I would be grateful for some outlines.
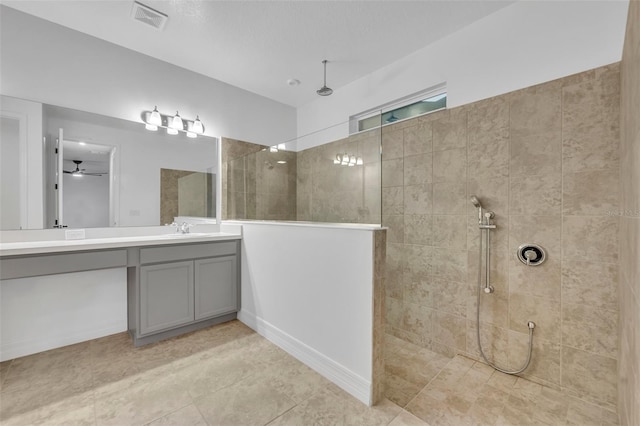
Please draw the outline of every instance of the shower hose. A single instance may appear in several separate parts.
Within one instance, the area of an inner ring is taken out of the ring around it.
[[[487,232],[486,245],[487,246],[486,255],[487,259],[486,264],[486,268],[489,268],[490,251],[489,247],[490,243],[490,229],[484,229],[480,228],[479,261],[478,275],[476,321],[477,342],[480,353],[485,362],[496,370],[506,374],[514,375],[522,372],[527,369],[530,363],[532,354],[533,335],[534,323],[530,321],[528,322],[529,336],[528,354],[525,362],[521,368],[512,371],[500,368],[492,362],[487,359],[482,347],[480,333],[480,306],[481,298],[482,276],[482,262],[483,240],[483,231]],[[487,282],[487,286],[489,286],[490,282]]]

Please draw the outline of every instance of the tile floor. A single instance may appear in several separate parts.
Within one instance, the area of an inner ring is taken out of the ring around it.
[[[388,398],[375,407],[367,407],[239,322],[235,321],[141,348],[134,348],[125,332],[115,335],[0,363],[0,425],[11,425],[291,425],[455,425],[480,424],[514,425],[535,424],[616,424],[614,414],[577,400],[568,399],[558,393],[527,381],[496,373],[484,365],[462,357],[451,360],[389,336],[388,341]]]
[[[500,373],[485,364],[460,356],[450,359],[391,336],[386,336],[386,394],[389,399],[420,420],[407,425],[450,425],[454,426],[481,425],[618,425],[617,414],[525,379]]]

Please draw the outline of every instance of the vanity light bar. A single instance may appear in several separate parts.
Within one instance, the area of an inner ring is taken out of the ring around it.
[[[337,154],[333,160],[333,164],[337,165],[350,166],[350,167],[358,165],[359,166],[363,165],[363,159],[354,155],[350,155],[346,153],[344,154]]]
[[[175,135],[181,131],[186,133],[187,137],[194,138],[204,133],[204,126],[197,115],[196,120],[189,120],[181,117],[177,110],[175,115],[166,115],[159,112],[158,111],[156,106],[153,111],[144,111],[140,114],[147,130],[156,131],[160,128],[166,129],[168,134]]]

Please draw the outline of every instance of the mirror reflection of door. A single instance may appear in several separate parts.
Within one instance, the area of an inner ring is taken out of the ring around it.
[[[66,139],[62,142],[62,185],[59,185],[59,193],[62,204],[62,227],[74,228],[109,227],[113,222],[110,216],[113,211],[113,200],[115,192],[113,187],[113,159],[116,147]]]

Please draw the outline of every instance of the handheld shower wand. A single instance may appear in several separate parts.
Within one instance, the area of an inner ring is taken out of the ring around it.
[[[490,254],[491,240],[490,236],[491,230],[496,229],[496,225],[491,220],[494,216],[494,212],[490,211],[484,211],[478,198],[474,194],[469,199],[475,207],[478,208],[478,226],[480,230],[477,288],[476,321],[476,334],[479,351],[483,359],[491,366],[498,371],[508,374],[518,374],[524,371],[529,365],[531,360],[533,339],[533,330],[536,324],[532,321],[528,321],[527,326],[529,330],[529,343],[528,354],[525,362],[521,368],[512,371],[500,368],[495,364],[488,360],[483,350],[480,337],[480,316],[481,290],[488,295],[494,292],[494,288],[491,284],[490,270],[491,270]],[[485,282],[483,287],[482,283],[483,234],[486,235],[485,264]]]
[[[470,199],[473,205],[477,208],[478,208],[478,219],[479,223],[482,223],[482,207],[478,199],[475,195],[471,195]]]

